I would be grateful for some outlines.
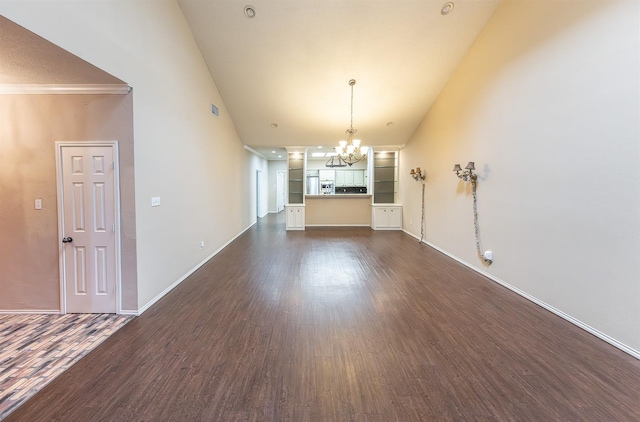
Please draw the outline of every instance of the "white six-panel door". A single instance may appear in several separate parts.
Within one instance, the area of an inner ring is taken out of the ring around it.
[[[62,186],[59,188],[61,217],[60,221],[62,249],[61,272],[64,295],[63,302],[66,306],[66,313],[116,313],[117,264],[116,259],[116,198],[114,146],[105,146],[59,145],[59,180]]]

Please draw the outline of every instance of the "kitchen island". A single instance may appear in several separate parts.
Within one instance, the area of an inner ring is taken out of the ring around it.
[[[319,195],[306,195],[305,198],[306,227],[321,226],[363,226],[370,227],[372,222],[371,208],[372,198],[371,194],[323,194]]]

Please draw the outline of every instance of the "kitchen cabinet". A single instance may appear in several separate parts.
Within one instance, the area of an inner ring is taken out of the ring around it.
[[[354,186],[354,171],[344,171],[344,186]]]
[[[354,170],[353,173],[353,186],[366,186],[365,179],[365,171],[363,170]]]
[[[380,206],[372,205],[372,228],[375,230],[402,230],[402,205],[390,205]]]
[[[286,210],[286,230],[305,230],[305,209],[304,205],[295,205],[289,204],[285,206]]]
[[[366,186],[365,177],[365,170],[335,170],[335,187],[343,187]]]
[[[334,181],[335,179],[335,171],[331,169],[326,170],[322,169],[323,170],[319,170],[319,176],[321,181]]]

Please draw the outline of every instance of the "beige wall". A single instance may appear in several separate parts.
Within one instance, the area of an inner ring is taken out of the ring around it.
[[[362,198],[345,198],[335,197],[323,198],[305,197],[305,224],[308,226],[371,226],[371,217],[372,213],[371,202],[371,196],[368,195]]]
[[[58,229],[55,147],[55,141],[118,141],[120,157],[122,234],[122,309],[137,310],[135,215],[134,195],[132,99],[130,95],[0,95],[0,158],[0,228],[0,311],[60,311],[59,251],[60,237]],[[43,200],[43,210],[34,210],[35,197]]]
[[[401,199],[405,212],[405,229],[419,237],[420,185],[408,177],[409,168],[419,166],[427,170],[426,191],[426,237],[429,242],[563,313],[640,355],[640,139],[638,1],[508,1],[501,4],[401,155]],[[479,175],[478,202],[481,235],[485,248],[493,250],[495,262],[485,269],[475,253],[471,191],[452,173],[453,164],[475,160]]]
[[[3,0],[0,6],[1,14],[131,85],[134,89],[135,189],[138,274],[138,308],[143,309],[192,269],[255,221],[255,158],[243,146],[177,3],[173,0],[135,1],[101,0],[82,2],[58,0],[40,1]],[[209,109],[212,102],[220,108],[220,118],[212,116]],[[161,197],[162,206],[152,208],[149,201],[155,196]],[[200,240],[205,242],[205,249],[199,250]]]

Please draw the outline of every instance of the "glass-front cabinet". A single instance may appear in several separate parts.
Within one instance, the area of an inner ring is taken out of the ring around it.
[[[382,151],[380,152],[374,152],[373,167],[373,176],[374,180],[373,193],[373,203],[392,204],[397,202],[398,184],[398,155],[397,151]]]
[[[288,174],[289,178],[288,189],[288,204],[302,204],[304,197],[304,155],[300,153],[289,153],[288,160]]]

